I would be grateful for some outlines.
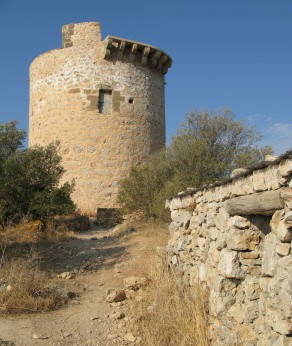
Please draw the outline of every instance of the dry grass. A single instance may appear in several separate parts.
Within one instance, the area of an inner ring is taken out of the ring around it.
[[[142,344],[145,346],[204,346],[208,345],[207,332],[207,297],[200,286],[192,287],[185,287],[179,284],[180,281],[176,273],[170,270],[166,262],[166,255],[164,251],[166,238],[163,238],[165,233],[165,226],[159,231],[156,224],[148,223],[141,233],[154,237],[153,242],[155,247],[161,245],[157,252],[153,251],[147,258],[147,265],[152,267],[149,274],[151,282],[142,295],[143,298],[141,302],[133,302],[131,309],[135,319],[135,332],[142,337]],[[159,241],[157,235],[163,236]]]
[[[64,224],[58,223],[60,224],[55,223],[54,220],[48,220],[45,225],[41,220],[36,220],[32,221],[24,220],[17,224],[12,224],[4,228],[0,229],[0,242],[2,239],[2,243],[10,244],[19,243],[17,244],[28,243],[35,243],[47,241],[50,242],[59,242],[69,238],[73,236],[73,232],[69,231],[67,226]]]
[[[11,259],[7,261],[2,257],[2,264],[0,268],[0,313],[29,313],[41,311],[47,311],[58,308],[66,302],[67,298],[67,292],[61,287],[52,283],[46,274],[40,270],[38,261],[35,255],[30,254],[27,258],[23,258]]]

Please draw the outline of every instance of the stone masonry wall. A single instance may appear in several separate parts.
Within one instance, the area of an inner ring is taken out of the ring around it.
[[[209,326],[211,345],[265,345],[283,346],[292,344],[292,261],[291,248],[292,226],[292,153],[288,152],[278,160],[264,165],[259,169],[247,172],[220,185],[182,193],[168,202],[172,220],[169,228],[171,236],[168,246],[169,264],[177,269],[181,275],[184,284],[189,285],[200,282],[209,294]]]
[[[30,69],[30,107],[29,130],[29,146],[40,145],[47,145],[52,142],[60,142],[59,151],[62,157],[62,163],[66,171],[63,177],[63,182],[75,179],[75,189],[72,196],[78,207],[83,213],[95,213],[98,207],[105,208],[117,207],[116,200],[119,180],[125,176],[132,165],[145,162],[150,154],[162,148],[165,142],[164,87],[164,75],[171,64],[171,59],[163,52],[152,46],[110,36],[102,41],[100,23],[91,22],[65,25],[62,30],[63,48],[52,50],[37,57],[32,63]],[[110,90],[112,97],[111,111],[107,114],[99,112],[99,90]]]

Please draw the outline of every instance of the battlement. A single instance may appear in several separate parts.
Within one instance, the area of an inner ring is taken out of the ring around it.
[[[99,22],[84,22],[80,23],[63,25],[62,30],[62,48],[66,48],[78,45],[78,46],[87,45],[94,45],[98,44],[101,40],[101,26]]]
[[[109,59],[114,56],[121,61],[126,55],[130,62],[139,61],[143,66],[147,65],[152,68],[154,68],[166,74],[168,70],[172,65],[172,59],[164,52],[156,47],[139,42],[126,39],[114,36],[107,36],[105,40],[103,41],[104,45],[104,58]]]
[[[160,72],[166,74],[168,70],[172,65],[172,59],[162,50],[153,46],[143,43],[127,39],[109,35],[102,42],[101,33],[101,25],[97,22],[85,22],[81,23],[64,25],[62,28],[62,48],[67,48],[75,46],[84,46],[93,47],[102,44],[104,51],[104,59],[109,60],[115,59],[120,60],[125,60],[129,62],[139,62],[143,66],[148,66],[155,69]]]

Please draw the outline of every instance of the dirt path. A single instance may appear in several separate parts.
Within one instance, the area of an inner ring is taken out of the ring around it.
[[[73,279],[55,279],[77,295],[63,308],[49,313],[0,317],[0,345],[28,346],[33,345],[78,345],[82,346],[133,345],[139,343],[139,338],[134,341],[125,341],[125,335],[132,332],[131,327],[131,316],[127,316],[127,301],[116,303],[109,303],[104,300],[108,289],[123,287],[124,278],[131,276],[147,276],[147,259],[153,251],[153,238],[123,225],[118,229],[102,230],[93,230],[83,234],[75,234],[76,238],[70,239],[58,244],[46,244],[38,245],[36,250],[41,254],[43,268],[51,273],[53,277],[65,271],[72,273]]]

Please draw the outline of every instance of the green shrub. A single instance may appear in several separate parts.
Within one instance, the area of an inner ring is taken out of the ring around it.
[[[206,110],[199,112],[195,110],[186,115],[186,120],[173,138],[168,148],[150,158],[147,164],[131,168],[130,175],[120,182],[118,200],[126,212],[141,211],[149,217],[153,217],[167,221],[169,216],[164,207],[166,199],[189,187],[199,187],[228,177],[233,169],[252,165],[264,159],[265,155],[273,153],[272,147],[257,148],[256,143],[261,140],[261,135],[254,128],[247,125],[244,120],[236,121],[233,113],[229,109],[213,111]]]
[[[64,170],[60,164],[61,159],[57,153],[57,147],[52,144],[46,147],[41,147],[37,146],[25,150],[21,148],[24,137],[24,131],[16,129],[16,122],[0,125],[0,169],[1,173],[0,178],[0,222],[5,224],[8,220],[19,221],[23,216],[28,216],[33,219],[38,218],[45,218],[51,215],[75,211],[75,207],[70,197],[73,186],[67,183],[62,186],[58,185]]]

